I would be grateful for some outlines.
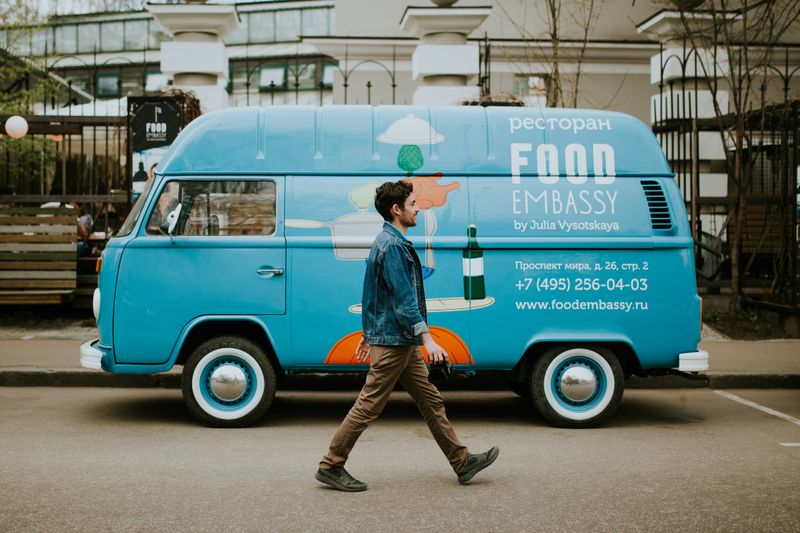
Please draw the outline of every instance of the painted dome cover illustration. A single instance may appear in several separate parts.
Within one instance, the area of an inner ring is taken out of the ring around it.
[[[425,145],[441,143],[444,139],[444,136],[436,131],[427,121],[417,117],[413,114],[407,114],[404,118],[397,120],[390,125],[385,132],[378,135],[377,139],[380,143],[403,145]]]

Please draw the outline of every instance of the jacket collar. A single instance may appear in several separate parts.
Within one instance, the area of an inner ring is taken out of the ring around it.
[[[393,235],[399,238],[403,241],[410,243],[410,241],[395,227],[390,223],[384,220],[383,230],[388,232]]]

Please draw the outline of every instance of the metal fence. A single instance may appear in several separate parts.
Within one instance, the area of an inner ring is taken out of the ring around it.
[[[117,228],[130,206],[129,181],[126,169],[127,117],[67,116],[28,116],[24,117],[29,125],[29,131],[23,138],[14,139],[4,135],[0,140],[0,182],[6,194],[0,195],[0,204],[37,205],[49,202],[78,203],[96,220],[96,229],[103,231]],[[0,115],[0,128],[9,117]]]
[[[766,83],[762,83],[757,104],[743,113],[719,114],[710,118],[698,118],[704,82],[686,72],[699,72],[696,55],[688,54],[681,58],[668,58],[680,62],[681,78],[663,81],[667,63],[662,64],[662,78],[659,95],[653,104],[654,131],[657,135],[684,197],[696,246],[696,261],[699,291],[706,293],[737,293],[753,301],[784,306],[787,311],[796,312],[800,298],[798,292],[798,215],[800,196],[798,185],[798,165],[800,161],[800,101],[789,100],[789,83],[797,71],[788,70],[788,53],[784,70],[769,66],[783,86],[783,102],[769,103],[766,97]],[[742,172],[736,180],[737,157]],[[738,151],[734,140],[738,134],[740,141]],[[716,185],[718,192],[710,192]]]

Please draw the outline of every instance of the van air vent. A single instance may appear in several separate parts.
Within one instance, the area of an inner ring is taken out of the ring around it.
[[[668,230],[672,229],[672,224],[668,204],[665,195],[661,186],[657,181],[651,180],[642,180],[641,184],[648,204],[652,226],[653,230]]]

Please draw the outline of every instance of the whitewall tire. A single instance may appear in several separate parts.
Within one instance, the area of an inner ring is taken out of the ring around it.
[[[262,417],[269,407],[276,393],[276,377],[273,367],[260,347],[245,337],[222,336],[208,340],[196,348],[189,357],[183,371],[182,380],[182,390],[185,403],[194,416],[209,425],[217,427],[241,427],[250,425]]]
[[[578,428],[595,426],[607,420],[618,408],[624,389],[624,378],[622,368],[616,356],[608,348],[595,346],[560,346],[548,350],[538,359],[533,368],[530,382],[532,399],[537,410],[552,423],[560,427]]]

